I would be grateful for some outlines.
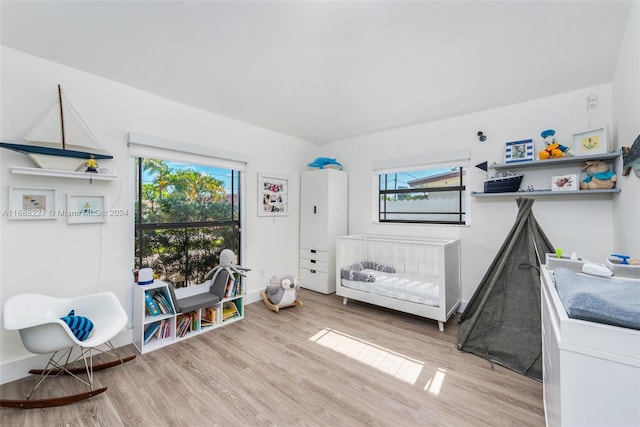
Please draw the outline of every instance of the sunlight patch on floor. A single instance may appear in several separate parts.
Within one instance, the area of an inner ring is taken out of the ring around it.
[[[435,395],[439,395],[446,375],[446,369],[438,368],[434,375],[427,383],[424,389],[430,393]]]
[[[400,354],[352,336],[340,332],[330,328],[325,328],[309,339],[311,341],[372,367],[384,373],[411,384],[415,384],[424,366],[424,362],[412,359]]]

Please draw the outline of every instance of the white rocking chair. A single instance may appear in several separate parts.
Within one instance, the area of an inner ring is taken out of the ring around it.
[[[124,328],[127,322],[127,315],[115,295],[110,291],[72,298],[60,298],[36,294],[21,294],[8,299],[4,306],[4,327],[8,330],[18,330],[24,346],[31,352],[37,354],[53,353],[44,369],[28,371],[33,374],[40,374],[41,378],[24,400],[0,400],[0,407],[29,408],[39,408],[64,405],[89,398],[104,392],[107,388],[93,389],[93,372],[130,361],[135,355],[122,358],[118,355],[110,340]],[[33,395],[43,382],[50,375],[70,375],[89,386],[90,391],[62,397],[42,399],[32,399]],[[68,315],[72,309],[77,316],[85,316],[95,325],[92,334],[83,341],[78,340],[68,325],[61,318]],[[93,365],[93,351],[115,355],[117,360]],[[72,358],[72,352],[77,347],[81,353]],[[81,360],[83,362],[79,367],[71,365]],[[80,377],[84,372],[87,376],[86,381]]]

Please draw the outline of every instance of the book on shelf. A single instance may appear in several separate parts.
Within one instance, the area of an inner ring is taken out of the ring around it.
[[[231,275],[230,274],[229,279],[225,293],[225,298],[232,298],[236,296],[240,295],[240,276],[235,277]]]
[[[180,315],[177,320],[178,322],[176,328],[176,337],[184,337],[188,332],[192,331],[197,330],[197,316],[195,312],[191,312],[189,313],[185,313]]]
[[[232,302],[226,302],[223,306],[223,310],[222,315],[223,321],[225,321],[239,316],[240,314],[238,310],[236,305]]]
[[[156,303],[159,309],[162,314],[167,314],[168,312],[167,308],[163,303],[161,299],[159,293],[158,295],[157,293],[153,295],[153,299]]]
[[[229,298],[231,295],[232,290],[234,281],[234,277],[231,273],[228,277],[228,279],[227,284],[225,289],[224,298]]]
[[[242,294],[242,280],[239,276],[236,280],[236,285],[235,296],[241,296]]]
[[[147,312],[151,315],[154,316],[161,314],[161,311],[152,295],[148,292],[145,292],[145,303]]]
[[[202,321],[206,321],[211,323],[215,323],[216,313],[216,308],[214,307],[206,307],[204,310],[204,314],[202,318]]]
[[[159,308],[163,314],[173,314],[173,309],[169,301],[166,296],[161,291],[157,291],[153,296],[154,301],[156,302]]]
[[[190,328],[191,331],[194,331],[198,329],[198,313],[196,312],[194,312],[190,314],[192,315],[192,316]]]
[[[161,322],[162,324],[161,328],[158,331],[157,339],[161,339],[168,338],[170,335],[170,322],[166,319]]]
[[[236,277],[234,281],[234,285],[233,290],[232,297],[235,297],[241,295],[240,287],[241,283],[241,279],[239,275],[238,277]]]
[[[146,343],[156,334],[159,329],[161,329],[161,322],[154,322],[146,327],[144,331],[144,343]]]
[[[171,335],[171,323],[168,319],[166,322],[165,329],[163,337],[165,338],[169,338]]]

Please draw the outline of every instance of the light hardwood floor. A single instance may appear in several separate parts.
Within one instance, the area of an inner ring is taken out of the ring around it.
[[[260,301],[246,306],[244,320],[138,357],[129,363],[96,373],[96,386],[108,386],[107,392],[85,401],[57,408],[22,410],[0,408],[0,425],[6,426],[262,426],[544,426],[541,383],[499,366],[492,367],[483,358],[456,350],[458,328],[456,319],[449,320],[444,333],[439,332],[436,322],[352,301],[343,306],[341,297],[324,295],[302,289],[299,295],[305,306],[286,308],[275,314]],[[33,384],[33,377],[0,386],[0,396],[5,399],[18,398]],[[53,378],[44,391],[71,394],[79,391],[77,385],[65,378]],[[136,351],[131,345],[120,350],[126,355]]]

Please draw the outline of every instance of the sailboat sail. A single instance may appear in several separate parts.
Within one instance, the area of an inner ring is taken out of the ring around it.
[[[106,152],[95,135],[78,112],[64,95],[60,91],[60,102],[56,103],[33,127],[24,138],[25,142],[20,144],[8,143],[0,143],[0,147],[14,150],[27,154],[40,168],[53,169],[77,170],[83,167],[86,160],[90,158],[101,159],[109,159],[114,157]],[[62,118],[64,116],[64,127]]]
[[[104,149],[99,143],[97,138],[77,111],[63,94],[63,101],[62,105],[65,121],[64,127],[66,144],[66,149],[83,150],[104,151]],[[60,115],[60,104],[56,103],[33,127],[25,136],[25,140],[32,143],[47,143],[52,144],[57,148],[62,148],[62,133]]]

